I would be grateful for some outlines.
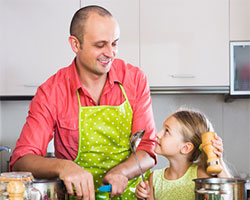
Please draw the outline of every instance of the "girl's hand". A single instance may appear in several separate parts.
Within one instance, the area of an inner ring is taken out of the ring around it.
[[[144,199],[149,197],[150,195],[150,191],[149,182],[147,181],[143,182],[142,180],[136,187],[136,189],[135,194],[138,199]]]
[[[222,157],[223,155],[223,143],[221,138],[216,134],[215,133],[215,137],[212,141],[212,145],[216,148],[215,149],[213,152],[218,156],[220,164],[221,165],[223,169],[222,172],[217,175],[220,178],[231,178],[233,177],[230,172],[228,168],[224,162]]]
[[[223,143],[221,138],[215,133],[215,137],[212,141],[212,144],[215,148],[214,153],[219,157],[217,158],[222,159],[223,153]]]

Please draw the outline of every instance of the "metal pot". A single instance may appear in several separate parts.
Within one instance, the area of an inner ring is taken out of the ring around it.
[[[65,200],[69,199],[66,189],[63,183],[60,179],[34,179],[31,173],[29,172],[11,172],[7,173],[1,173],[0,176],[0,200],[5,200],[9,199],[10,194],[8,190],[8,186],[11,182],[13,183],[14,181],[19,184],[23,184],[24,188],[23,199],[28,200],[57,200],[57,199],[61,200]],[[14,188],[10,191],[12,191],[11,195],[16,194],[16,188]]]
[[[34,179],[33,182],[33,188],[34,188],[39,191],[41,195],[37,194],[39,193],[32,193],[31,199],[34,200],[40,200],[40,196],[43,196],[42,197],[42,199],[58,200],[65,200],[69,199],[66,189],[63,183],[64,182],[59,179]]]
[[[247,181],[243,179],[233,178],[202,178],[198,179],[194,179],[195,183],[195,199],[198,200],[246,200],[247,198],[247,194],[246,185]]]

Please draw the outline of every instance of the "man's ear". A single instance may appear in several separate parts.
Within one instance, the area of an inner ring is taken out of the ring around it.
[[[69,38],[69,42],[73,51],[75,52],[73,53],[78,53],[78,52],[80,49],[80,43],[78,39],[74,36],[70,36]]]
[[[181,153],[186,154],[190,153],[194,148],[194,145],[190,142],[186,142],[181,149]]]

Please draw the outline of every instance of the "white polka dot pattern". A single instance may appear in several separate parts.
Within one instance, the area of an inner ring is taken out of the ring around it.
[[[78,155],[75,161],[76,163],[86,170],[91,172],[94,178],[95,189],[101,186],[104,174],[110,169],[127,159],[130,154],[130,148],[129,144],[130,140],[133,112],[125,94],[126,101],[119,106],[102,106],[80,107],[79,124],[79,128],[80,132],[79,137],[79,150]],[[134,195],[128,187],[123,195],[112,198],[112,200],[121,199],[136,199]],[[129,181],[129,185],[135,187],[135,182],[138,183],[138,179],[133,179]],[[121,89],[124,91],[121,85]]]

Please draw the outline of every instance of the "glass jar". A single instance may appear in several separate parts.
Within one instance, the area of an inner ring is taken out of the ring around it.
[[[12,181],[18,181],[23,183],[25,187],[25,190],[23,195],[23,199],[28,200],[32,199],[31,198],[32,184],[33,178],[32,173],[28,172],[7,172],[5,173],[1,173],[0,176],[0,200],[10,199],[9,198],[9,194],[7,190],[7,185]]]

